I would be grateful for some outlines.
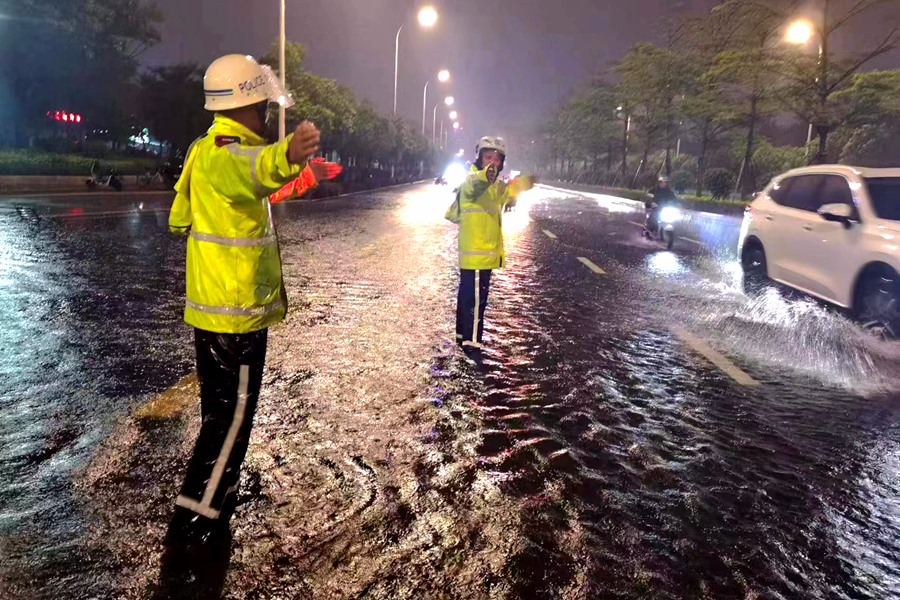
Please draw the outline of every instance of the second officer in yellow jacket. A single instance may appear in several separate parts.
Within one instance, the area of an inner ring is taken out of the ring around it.
[[[506,258],[502,233],[502,218],[504,207],[515,203],[519,194],[532,188],[535,178],[524,174],[509,184],[498,178],[505,165],[507,149],[503,138],[487,136],[481,139],[476,146],[476,159],[473,169],[461,186],[456,200],[447,211],[446,218],[459,225],[459,255],[460,281],[457,303],[456,334],[457,343],[465,349],[480,349],[483,340],[484,318],[492,271],[504,267]]]

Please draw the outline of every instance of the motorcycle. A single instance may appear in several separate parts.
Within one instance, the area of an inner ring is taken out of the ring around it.
[[[99,168],[95,165],[91,170],[91,178],[85,182],[88,189],[94,190],[98,187],[109,187],[118,191],[122,191],[123,187],[121,178],[114,169],[109,169],[106,174],[101,174]]]
[[[680,210],[673,206],[667,206],[660,208],[654,201],[646,208],[645,225],[642,235],[647,238],[663,242],[667,250],[671,250],[674,244],[675,236],[675,224],[681,220],[682,214]],[[654,224],[654,212],[656,212]]]

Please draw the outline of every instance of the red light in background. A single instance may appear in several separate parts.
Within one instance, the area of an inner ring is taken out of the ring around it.
[[[81,115],[79,114],[80,115],[76,115],[75,119],[77,123],[80,123],[82,119]]]
[[[69,115],[64,110],[62,113],[62,120],[64,121],[68,121],[69,119]]]
[[[54,115],[55,120],[59,121],[61,120],[61,116],[60,111],[56,111]]]

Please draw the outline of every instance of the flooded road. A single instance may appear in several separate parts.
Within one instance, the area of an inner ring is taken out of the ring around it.
[[[0,596],[14,598],[218,598],[887,598],[900,596],[900,435],[899,350],[862,334],[856,326],[817,303],[771,291],[754,301],[743,295],[733,251],[739,220],[692,215],[691,234],[670,252],[639,237],[640,214],[610,199],[538,188],[504,219],[509,268],[495,273],[489,302],[484,361],[467,361],[452,344],[456,283],[456,228],[441,219],[451,194],[445,189],[420,184],[323,202],[282,204],[275,209],[291,308],[288,320],[270,331],[266,376],[230,534],[181,559],[165,536],[179,484],[200,423],[190,330],[183,324],[184,242],[167,233],[167,196],[0,200],[0,409]]]

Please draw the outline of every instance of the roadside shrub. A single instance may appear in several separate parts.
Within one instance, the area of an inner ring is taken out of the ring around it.
[[[36,150],[0,150],[0,175],[88,175],[95,159],[81,154],[64,154],[47,152]],[[155,158],[127,158],[111,156],[100,160],[104,168],[112,167],[122,175],[135,175],[154,168],[159,159]]]
[[[684,170],[680,170],[673,172],[669,179],[670,186],[679,194],[683,194],[685,190],[689,188],[694,182],[694,177],[691,172]]]
[[[713,199],[722,199],[727,197],[734,191],[734,187],[736,183],[736,177],[732,172],[726,169],[719,168],[710,170],[707,174],[705,183]]]

